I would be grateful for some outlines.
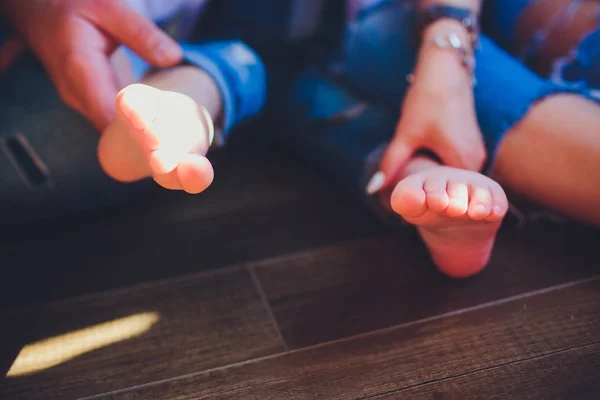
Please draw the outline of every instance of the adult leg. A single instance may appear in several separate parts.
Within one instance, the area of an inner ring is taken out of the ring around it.
[[[600,110],[590,94],[578,88],[561,86],[539,77],[484,35],[477,56],[475,100],[478,118],[490,159],[496,158],[494,173],[502,184],[546,206],[583,221],[598,224],[600,220],[600,181],[596,176],[600,168]],[[411,7],[390,4],[362,16],[351,28],[348,36],[345,60],[351,84],[371,98],[383,99],[388,110],[399,109],[406,86],[404,76],[410,71],[414,48],[410,37],[411,21],[415,20]]]
[[[504,185],[541,204],[582,222],[600,226],[600,180],[597,176],[600,172],[600,106],[596,103],[576,95],[559,94],[541,101],[516,125],[510,130],[499,146],[493,169],[493,177]]]
[[[555,68],[555,64],[563,59],[570,58],[585,38],[600,27],[600,2],[595,0],[489,0],[484,2],[483,21],[485,32],[491,36],[495,41],[525,63],[532,69],[543,76],[549,76]]]
[[[600,98],[600,28],[584,38],[576,50],[572,52],[570,57],[560,60],[555,67],[552,76],[552,80],[561,83],[580,88],[588,88],[594,93],[596,97]]]
[[[302,76],[293,92],[294,102],[288,111],[294,128],[289,130],[285,139],[292,143],[299,155],[329,174],[350,192],[356,194],[388,221],[399,222],[401,217],[407,222],[416,226],[438,268],[447,275],[454,277],[467,277],[477,273],[486,265],[491,254],[497,231],[507,210],[506,196],[500,186],[489,178],[475,172],[445,167],[426,157],[416,157],[409,164],[391,196],[370,197],[365,194],[365,183],[377,166],[382,149],[393,134],[397,118],[395,112],[388,112],[383,108],[364,103],[345,87],[325,75],[313,71]]]
[[[532,73],[521,63],[499,48],[492,42],[483,38],[481,50],[478,57],[477,77],[478,83],[475,94],[478,116],[490,156],[494,161],[491,175],[507,188],[513,190],[534,201],[583,222],[600,225],[600,181],[597,177],[600,167],[600,106],[597,99],[588,91],[555,84]]]

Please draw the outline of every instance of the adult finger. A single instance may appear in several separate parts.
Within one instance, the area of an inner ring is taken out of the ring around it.
[[[401,136],[396,135],[388,146],[380,163],[379,171],[373,176],[367,185],[366,192],[372,195],[388,187],[397,180],[398,176],[416,149],[404,140]]]
[[[481,147],[476,141],[478,139],[468,141],[462,140],[456,141],[451,138],[460,135],[449,135],[441,135],[426,137],[423,147],[424,147],[436,154],[444,165],[456,168],[475,171],[479,171],[485,162],[485,149],[481,143]]]
[[[79,103],[83,113],[95,126],[101,132],[110,122],[114,115],[114,103],[118,90],[116,78],[106,55],[101,52],[96,51],[79,54],[69,61],[68,76],[68,82],[70,89],[74,94]]]
[[[93,1],[94,5],[85,16],[105,31],[118,42],[129,48],[151,64],[158,66],[171,66],[179,62],[182,57],[182,51],[178,44],[153,23],[124,2],[116,0],[107,0],[105,1]]]
[[[441,162],[444,165],[456,168],[464,169],[465,165],[464,161],[459,152],[456,143],[450,142],[446,140],[438,140],[436,136],[426,137],[422,147],[433,153]]]
[[[22,53],[26,46],[24,41],[20,37],[16,36],[12,36],[1,45],[0,50],[0,73],[6,70],[11,66],[18,56]]]
[[[67,106],[76,111],[81,115],[87,118],[87,116],[76,92],[75,86],[71,82],[69,77],[63,74],[55,74],[53,69],[48,69],[48,73],[49,77],[56,89],[61,99]]]

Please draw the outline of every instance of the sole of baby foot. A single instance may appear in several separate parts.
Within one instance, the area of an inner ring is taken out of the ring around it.
[[[168,189],[177,190],[184,190],[189,193],[199,193],[208,187],[213,180],[214,172],[210,163],[204,156],[210,146],[205,118],[199,106],[188,96],[174,92],[162,91],[143,84],[135,84],[127,87],[118,94],[115,104],[116,108],[116,118],[102,135],[98,149],[98,155],[101,165],[107,174],[118,181],[131,182],[151,177],[160,185]]]
[[[498,183],[479,173],[440,166],[405,178],[398,183],[391,197],[391,203],[393,210],[409,223],[416,226],[429,251],[434,262],[440,271],[451,277],[458,278],[471,277],[485,268],[489,261],[497,232],[508,209],[507,197]]]

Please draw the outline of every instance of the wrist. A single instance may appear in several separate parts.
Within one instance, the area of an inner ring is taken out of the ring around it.
[[[441,21],[432,28],[425,37],[418,56],[415,73],[408,76],[409,83],[413,83],[418,76],[423,75],[431,85],[435,80],[435,87],[448,88],[454,88],[458,85],[471,89],[475,82],[474,72],[475,66],[475,60],[473,50],[453,30],[454,29],[451,25],[452,21]]]
[[[480,29],[479,24],[479,15],[477,11],[469,7],[459,7],[450,0],[445,2],[435,2],[420,10],[418,17],[419,21],[418,26],[418,38],[423,39],[426,30],[430,30],[434,26],[445,26],[441,21],[454,22],[453,33],[463,36],[465,29],[468,35],[468,41],[471,42],[472,47],[475,47],[478,39]],[[445,29],[441,28],[442,32]]]
[[[438,37],[448,36],[453,34],[456,35],[467,49],[472,51],[471,35],[465,26],[458,21],[450,18],[443,18],[434,22],[425,28],[422,35],[421,47],[425,47],[427,43],[431,43]]]
[[[436,96],[449,97],[454,97],[457,95],[472,93],[472,75],[465,68],[458,57],[451,52],[444,49],[440,49],[435,46],[427,46],[420,52],[412,79],[412,83],[416,83],[422,87],[426,87],[429,92],[436,93]]]
[[[457,62],[464,70],[461,74],[470,76],[471,84],[475,84],[474,72],[475,64],[474,49],[476,45],[478,30],[477,18],[475,14],[466,9],[458,9],[451,7],[438,7],[434,5],[426,10],[422,11],[420,25],[419,38],[421,38],[418,64],[427,64],[429,59],[438,59],[433,62],[438,74],[443,71],[442,76],[453,76],[457,74],[445,71],[455,69]],[[410,84],[415,80],[415,74],[411,74],[407,77]],[[447,56],[441,56],[443,52]],[[450,57],[454,57],[454,61]]]

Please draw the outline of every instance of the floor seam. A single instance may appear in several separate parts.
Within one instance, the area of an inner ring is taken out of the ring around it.
[[[267,296],[265,292],[262,284],[257,274],[253,265],[247,265],[246,268],[248,271],[256,289],[258,293],[262,303],[268,314],[271,321],[274,326],[276,331],[284,346],[286,352],[290,350],[290,349],[285,339],[282,334],[277,320],[275,316]]]
[[[375,330],[359,334],[317,344],[284,352],[269,355],[249,360],[216,367],[155,381],[128,387],[85,397],[80,398],[77,400],[91,400],[98,399],[143,388],[151,387],[178,380],[192,378],[204,374],[209,374],[213,372],[269,360],[304,351],[312,350],[334,344],[357,339],[375,334],[383,333],[445,318],[464,314],[472,311],[476,311],[493,306],[500,305],[543,294],[576,286],[600,280],[600,275],[591,277],[553,286],[546,288],[517,295],[503,299],[485,303],[475,306],[453,311],[439,315]]]
[[[356,239],[350,239],[328,244],[314,248],[304,250],[300,250],[264,258],[242,262],[237,262],[227,265],[191,273],[164,278],[153,281],[140,282],[87,294],[81,294],[63,299],[46,302],[36,303],[23,306],[11,307],[5,310],[0,310],[0,318],[6,317],[18,314],[38,311],[47,307],[54,307],[89,300],[94,300],[104,298],[110,296],[142,290],[152,287],[160,287],[196,279],[208,278],[212,276],[229,273],[241,270],[245,268],[268,265],[285,261],[302,255],[305,253],[318,253],[326,250],[332,248],[344,246],[349,243],[375,240],[388,238],[390,236],[375,236]]]

